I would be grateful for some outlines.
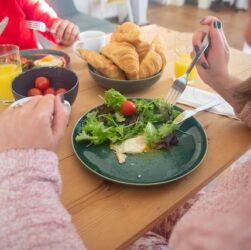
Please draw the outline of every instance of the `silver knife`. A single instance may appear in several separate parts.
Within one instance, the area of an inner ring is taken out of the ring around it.
[[[9,19],[10,18],[6,17],[0,22],[0,36],[2,34],[6,27],[8,23]]]

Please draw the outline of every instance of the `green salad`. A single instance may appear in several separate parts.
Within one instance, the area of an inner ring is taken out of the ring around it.
[[[176,135],[176,126],[172,123],[175,118],[181,112],[176,110],[162,98],[150,99],[140,99],[134,98],[129,100],[119,92],[113,89],[105,91],[103,99],[104,100],[104,104],[100,106],[94,111],[88,113],[78,134],[75,139],[78,142],[88,141],[92,144],[101,144],[105,142],[109,142],[113,144],[120,144],[126,140],[142,134],[145,138],[146,142],[151,148],[162,149],[167,149],[178,143]]]

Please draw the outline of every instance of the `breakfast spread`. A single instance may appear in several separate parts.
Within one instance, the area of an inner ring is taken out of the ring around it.
[[[82,58],[94,68],[108,78],[120,80],[131,80],[144,79],[154,75],[161,71],[166,66],[166,59],[164,51],[164,47],[159,36],[157,36],[149,43],[141,39],[141,32],[139,26],[129,22],[117,26],[111,37],[111,41],[102,48],[100,53],[82,48],[79,48],[78,50]]]

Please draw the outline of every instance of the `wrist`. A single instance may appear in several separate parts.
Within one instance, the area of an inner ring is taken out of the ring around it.
[[[233,97],[235,89],[234,91],[234,89],[241,84],[242,80],[232,75],[229,74],[222,77],[218,80],[220,81],[214,81],[214,83],[210,86],[218,93],[233,107],[235,111],[239,111],[242,107],[243,105],[240,103]]]
[[[221,94],[221,92],[231,92],[232,94],[233,89],[239,85],[242,82],[241,79],[238,78],[230,74],[226,74],[217,78],[214,78],[213,83],[212,81],[209,85],[217,92]]]

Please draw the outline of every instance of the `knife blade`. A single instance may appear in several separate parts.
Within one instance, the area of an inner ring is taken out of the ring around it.
[[[0,22],[0,36],[2,34],[6,27],[8,23],[9,19],[10,18],[6,17]]]

